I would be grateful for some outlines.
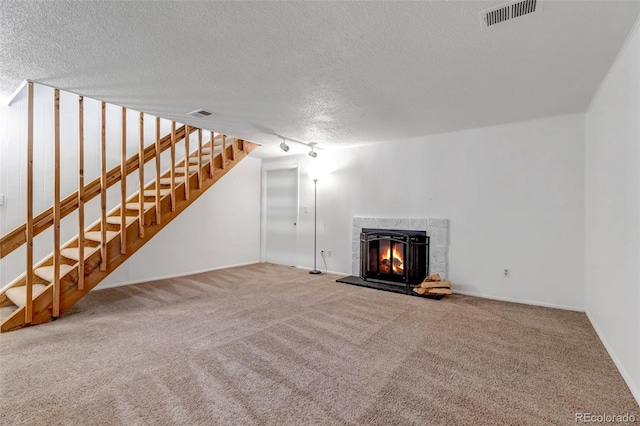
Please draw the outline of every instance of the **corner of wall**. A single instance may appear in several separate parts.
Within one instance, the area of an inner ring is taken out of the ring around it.
[[[584,284],[585,312],[594,329],[636,400],[640,404],[640,286],[640,153],[638,145],[640,138],[640,124],[638,120],[640,109],[640,21],[639,17],[610,67],[587,108],[585,124],[585,238],[584,255],[585,259]],[[611,295],[603,299],[600,287],[604,281],[608,281],[607,290]]]
[[[585,312],[587,317],[606,350],[629,388],[633,396],[640,405],[640,388],[626,368],[620,359],[602,331],[587,310]]]
[[[598,88],[594,94],[588,106],[587,107],[586,112],[588,113],[598,96],[600,92],[615,69],[628,48],[635,35],[640,29],[640,16],[639,16],[617,54],[606,73]]]

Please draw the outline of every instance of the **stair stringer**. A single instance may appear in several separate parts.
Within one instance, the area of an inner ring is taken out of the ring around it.
[[[77,288],[78,276],[78,266],[60,279],[60,312],[61,316],[98,284],[128,259],[232,169],[259,145],[246,141],[234,140],[233,145],[226,147],[229,154],[222,169],[222,155],[215,158],[213,179],[208,177],[208,164],[202,168],[202,186],[198,188],[198,177],[196,173],[189,177],[189,200],[186,199],[183,184],[176,189],[176,209],[170,212],[171,202],[170,196],[161,197],[161,224],[157,225],[155,209],[148,210],[144,213],[145,237],[140,239],[137,220],[126,227],[127,237],[126,255],[120,254],[120,238],[114,238],[108,242],[108,252],[107,267],[105,271],[100,270],[101,259],[99,250],[92,254],[85,262],[85,274],[84,287],[81,291]],[[29,323],[25,323],[25,307],[18,307],[0,326],[0,332],[5,332],[48,322],[55,319],[53,315],[53,284],[49,284],[45,290],[33,300],[33,320]]]

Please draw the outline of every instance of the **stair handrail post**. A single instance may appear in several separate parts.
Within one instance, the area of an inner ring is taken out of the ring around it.
[[[29,82],[27,95],[28,99],[27,138],[27,213],[26,236],[26,286],[25,323],[31,323],[33,318],[33,229],[33,136],[34,94],[34,86],[32,82]]]
[[[156,157],[155,161],[156,167],[155,191],[156,209],[156,224],[161,226],[161,192],[160,188],[161,172],[161,158],[160,135],[160,118],[156,116],[156,134],[155,151]]]
[[[138,166],[139,178],[139,191],[138,195],[139,207],[138,205],[139,213],[139,237],[144,239],[145,235],[144,225],[145,227],[144,208],[144,167],[145,163],[144,158],[144,113],[140,111],[139,118],[139,124],[140,128],[139,135],[139,157],[138,161],[139,167]]]
[[[176,122],[172,120],[171,131],[171,139],[170,152],[171,156],[170,175],[171,204],[171,211],[175,211],[176,207],[175,169],[176,155],[175,147],[176,143]]]
[[[54,319],[60,317],[60,298],[61,294],[60,287],[60,264],[61,260],[60,251],[60,93],[59,89],[54,89],[54,169],[53,190],[54,196],[53,217],[54,221],[53,230],[54,237],[53,246],[53,300],[52,315]]]
[[[198,157],[198,163],[197,181],[198,183],[197,186],[199,190],[202,186],[202,178],[201,174],[202,164],[202,129],[198,127],[198,149],[197,153]]]
[[[226,136],[224,133],[222,136],[221,155],[222,165],[222,169],[225,169],[226,167]]]
[[[210,133],[210,141],[209,162],[209,176],[212,180],[214,176],[214,157],[215,159],[214,150],[214,133],[212,130]]]
[[[231,161],[235,161],[236,159],[237,140],[238,139],[234,137],[231,144]]]
[[[122,106],[121,113],[121,150],[120,173],[120,189],[121,195],[120,218],[120,252],[123,256],[126,254],[127,236],[126,211],[127,187],[127,109]]]
[[[191,128],[189,125],[185,125],[185,158],[183,163],[184,165],[184,171],[185,181],[184,185],[185,191],[185,200],[189,200],[190,184],[190,175],[189,152],[189,143]]]
[[[85,278],[85,260],[84,256],[85,242],[84,232],[85,224],[84,212],[85,208],[84,203],[84,106],[83,97],[79,95],[78,100],[78,232],[78,252],[79,256],[78,275],[78,289],[83,291]]]
[[[107,180],[106,157],[106,104],[103,100],[101,103],[101,122],[100,153],[101,174],[100,179],[101,223],[101,228],[100,232],[101,238],[101,260],[100,271],[106,271],[108,259],[106,233],[107,224],[106,220],[107,214]]]

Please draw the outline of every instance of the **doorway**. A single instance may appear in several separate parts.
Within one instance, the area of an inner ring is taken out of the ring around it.
[[[280,265],[293,266],[297,265],[297,234],[298,212],[298,167],[262,171],[264,182],[263,190],[264,197],[263,208],[263,261]]]

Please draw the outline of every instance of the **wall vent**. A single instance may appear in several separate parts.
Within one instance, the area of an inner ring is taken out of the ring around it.
[[[201,118],[210,116],[213,114],[203,109],[198,109],[188,113],[187,115],[197,118]]]
[[[485,10],[481,12],[481,16],[483,28],[487,28],[503,22],[541,11],[543,0],[514,0]]]

